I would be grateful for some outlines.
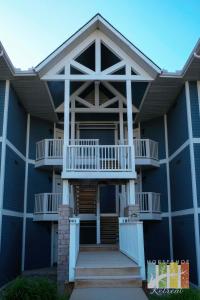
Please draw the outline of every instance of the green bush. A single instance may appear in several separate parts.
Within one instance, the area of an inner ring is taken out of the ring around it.
[[[58,300],[56,284],[52,282],[45,278],[35,278],[17,277],[12,283],[8,285],[6,289],[3,291],[1,299],[4,300]]]

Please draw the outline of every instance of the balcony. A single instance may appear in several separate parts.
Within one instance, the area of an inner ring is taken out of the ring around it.
[[[77,171],[81,179],[81,172],[87,172],[88,178],[104,178],[134,178],[134,163],[133,150],[131,146],[127,145],[126,141],[117,145],[99,145],[98,139],[78,139],[70,141],[70,145],[66,148],[66,170],[63,170],[64,175],[68,178],[77,178]],[[46,139],[38,142],[36,145],[36,167],[47,166],[56,166],[61,169],[63,162],[63,139]],[[158,143],[149,139],[134,139],[135,157],[135,162],[136,166],[142,166],[146,167],[150,166],[157,167],[159,166],[158,153]]]
[[[60,193],[41,193],[35,195],[34,219],[34,221],[57,221],[58,219],[58,210],[59,204],[63,203],[62,202],[62,194]],[[140,218],[142,220],[160,220],[162,219],[161,215],[160,202],[160,194],[158,193],[147,192],[143,192],[141,193],[136,193],[136,202],[139,206]]]
[[[159,193],[147,192],[143,192],[139,193],[136,193],[136,204],[140,205],[139,206],[140,218],[142,220],[160,220],[162,219],[161,214],[160,199],[160,195]]]
[[[62,194],[60,193],[41,193],[35,195],[34,217],[34,221],[57,221],[58,219],[58,210],[59,204],[63,203],[62,202]]]
[[[159,167],[158,150],[158,142],[156,142],[150,139],[134,139],[135,157],[136,159],[135,164],[136,162],[136,166],[148,166]]]

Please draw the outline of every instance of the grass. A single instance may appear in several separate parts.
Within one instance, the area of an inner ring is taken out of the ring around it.
[[[152,295],[149,294],[148,296],[149,300],[182,300],[200,300],[200,290],[196,289],[184,289],[183,288],[182,293],[178,294],[165,295],[161,295],[159,296],[154,294]]]
[[[38,278],[36,277],[32,278],[22,277],[18,277],[13,281],[2,291],[0,296],[0,300],[67,300],[70,298],[67,295],[59,296],[57,292],[57,287],[55,282],[53,282],[46,278]]]

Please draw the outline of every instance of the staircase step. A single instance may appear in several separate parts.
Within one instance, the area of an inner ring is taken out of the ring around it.
[[[97,252],[106,251],[118,251],[118,245],[114,244],[110,245],[111,244],[107,245],[105,244],[103,245],[81,245],[79,250],[81,251],[79,252],[87,252],[92,251],[93,253],[93,251]]]
[[[141,277],[137,276],[132,276],[129,275],[125,276],[91,276],[93,277],[80,276],[75,278],[75,287],[77,288],[96,287],[140,287],[142,286],[142,282]]]
[[[140,268],[138,267],[117,267],[113,268],[107,267],[109,268],[104,267],[86,268],[82,267],[82,268],[77,267],[76,270],[76,275],[77,277],[82,276],[111,276],[118,275],[122,276],[127,275],[140,275]]]

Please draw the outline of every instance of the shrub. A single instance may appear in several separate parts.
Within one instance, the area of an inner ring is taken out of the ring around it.
[[[12,283],[8,285],[6,289],[3,291],[1,299],[4,300],[54,300],[58,299],[57,295],[57,291],[56,284],[52,282],[45,278],[39,278],[33,277],[35,278],[17,277]]]

